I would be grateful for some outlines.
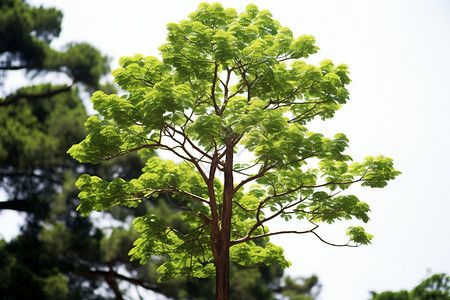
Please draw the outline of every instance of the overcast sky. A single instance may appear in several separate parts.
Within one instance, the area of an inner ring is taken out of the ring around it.
[[[357,162],[368,155],[384,155],[394,158],[397,169],[404,173],[382,190],[357,188],[353,190],[372,209],[370,222],[364,228],[375,236],[372,245],[356,248],[337,248],[325,245],[311,236],[289,236],[273,238],[273,242],[283,247],[292,265],[286,272],[293,276],[307,276],[316,273],[323,285],[320,300],[355,300],[368,299],[370,291],[410,289],[431,273],[444,272],[450,274],[450,203],[448,195],[450,191],[450,144],[448,131],[450,127],[450,95],[450,0],[385,0],[377,1],[357,0],[235,1],[221,1],[225,7],[232,7],[241,13],[248,3],[254,3],[261,9],[268,9],[281,24],[291,28],[295,36],[310,34],[316,37],[316,41],[321,50],[308,61],[316,63],[326,58],[349,65],[351,74],[350,102],[339,111],[334,119],[323,122],[315,122],[309,129],[331,136],[339,132],[345,133],[350,140],[350,154]],[[131,0],[34,0],[28,2],[34,5],[54,6],[62,10],[64,14],[62,34],[53,46],[58,47],[72,41],[87,41],[112,58],[112,69],[118,67],[117,61],[120,57],[137,53],[158,56],[158,47],[165,41],[166,23],[184,20],[202,1],[169,0],[159,1]],[[345,223],[322,228],[323,236],[331,242],[345,242],[345,229],[349,224]]]

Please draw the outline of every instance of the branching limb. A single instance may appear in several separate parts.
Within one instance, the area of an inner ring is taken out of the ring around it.
[[[30,65],[20,65],[16,66],[6,65],[4,66],[0,66],[0,70],[16,70],[27,69],[31,69],[36,68],[36,66]]]
[[[261,170],[259,173],[252,176],[248,177],[240,182],[234,189],[234,193],[235,193],[242,187],[247,183],[262,177],[266,172],[275,167],[275,165],[268,165],[268,161],[266,160],[263,165]]]
[[[0,101],[0,107],[9,105],[23,98],[27,99],[28,100],[33,100],[39,98],[48,97],[52,97],[60,93],[62,93],[71,90],[74,84],[74,82],[70,85],[61,87],[57,89],[51,90],[50,87],[47,91],[39,93],[25,93],[19,92],[15,94],[8,96],[4,101]]]
[[[130,283],[136,286],[140,286],[148,290],[152,290],[153,291],[158,292],[162,291],[163,285],[161,284],[151,283],[146,281],[133,278],[126,276],[122,274],[118,273],[111,268],[109,271],[100,270],[94,269],[93,270],[89,269],[85,271],[78,271],[77,273],[85,277],[94,279],[103,277],[104,278],[110,277],[122,280]]]
[[[132,78],[136,80],[141,82],[150,87],[153,87],[154,85],[155,84],[151,81],[147,79],[141,78],[139,78],[133,75],[131,75]]]
[[[348,243],[344,244],[336,244],[328,242],[321,237],[319,237],[321,236],[314,231],[311,231],[311,233],[315,235],[320,241],[326,244],[337,247],[358,247],[358,245],[352,245]]]
[[[191,58],[188,57],[182,53],[178,51],[176,52],[185,59],[191,62],[200,63],[210,63],[214,64],[216,63],[215,61],[201,60],[195,60]]]
[[[212,157],[209,153],[208,155],[208,151],[204,151],[197,146],[191,139],[189,139],[184,130],[184,129],[179,130],[176,128],[172,126],[168,125],[165,126],[169,128],[174,132],[182,136],[183,138],[183,142],[181,142],[177,140],[173,137],[171,137],[173,140],[181,146],[185,145],[186,141],[188,143],[190,147],[191,147],[196,151],[200,153],[203,157],[207,157],[208,159],[212,160]],[[184,149],[187,154],[187,151],[183,146],[183,151]]]
[[[177,188],[177,187],[174,186],[169,184],[172,190],[179,193],[190,197],[201,202],[206,203],[204,204],[209,204],[209,201],[199,196],[188,192]]]
[[[301,185],[298,187],[279,194],[275,193],[272,195],[267,197],[262,201],[260,203],[258,207],[256,216],[257,222],[251,227],[246,236],[240,239],[234,241],[232,244],[236,244],[244,242],[250,240],[255,239],[251,236],[254,231],[265,223],[277,217],[282,214],[286,214],[292,213],[284,211],[293,207],[299,204],[305,200],[300,198],[300,200],[281,208],[274,214],[269,217],[262,220],[260,218],[260,214],[266,203],[271,199],[291,194],[303,188],[315,188],[324,187],[329,185],[342,184],[352,184],[357,182],[362,181],[366,173],[358,179],[353,181],[341,182],[340,183],[332,182],[322,184],[313,186]],[[332,195],[328,196],[332,198]]]
[[[218,78],[218,70],[219,66],[215,61],[214,76],[211,89],[211,98],[213,102],[214,107],[216,114],[216,115],[221,116],[221,109],[218,107],[215,94],[215,90]]]
[[[300,185],[299,187],[292,189],[289,190],[282,193],[269,196],[269,198],[275,198],[287,195],[295,192],[303,188],[318,188],[327,186],[332,185],[346,185],[353,184],[359,182],[363,180],[365,175],[367,172],[366,173],[356,180],[343,182],[329,182],[317,185]]]

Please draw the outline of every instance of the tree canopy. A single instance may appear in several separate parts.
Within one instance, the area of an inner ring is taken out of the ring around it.
[[[66,75],[72,81],[72,85],[52,89],[50,85],[39,93],[31,93],[21,90],[7,97],[0,102],[0,106],[4,106],[21,98],[34,99],[39,96],[51,96],[57,93],[66,91],[75,83],[82,83],[86,88],[93,90],[101,88],[100,79],[109,69],[107,56],[102,56],[100,52],[92,46],[86,43],[72,43],[67,45],[63,51],[56,50],[50,46],[51,41],[59,36],[61,29],[62,13],[54,8],[32,7],[22,0],[5,0],[0,2],[0,34],[1,38],[0,51],[0,75],[4,76],[7,71],[23,70],[34,75],[50,72],[55,72]]]
[[[134,152],[144,155],[155,150],[166,151],[183,162],[178,164],[155,156],[148,158],[140,176],[132,180],[116,179],[109,181],[96,176],[82,175],[76,182],[82,201],[78,209],[83,216],[115,206],[135,207],[162,193],[169,195],[171,201],[184,211],[181,217],[185,227],[181,231],[174,228],[158,215],[150,214],[138,217],[133,223],[141,235],[130,252],[131,258],[145,264],[155,256],[167,256],[167,261],[158,268],[162,280],[181,276],[203,278],[216,275],[216,298],[228,299],[229,261],[248,267],[276,264],[286,268],[290,264],[284,256],[282,248],[269,242],[269,237],[279,234],[313,234],[325,242],[315,231],[321,222],[331,223],[345,219],[369,220],[369,206],[345,190],[354,183],[364,186],[382,188],[400,173],[393,168],[393,159],[383,156],[369,156],[362,162],[354,162],[345,152],[349,142],[344,134],[338,133],[332,138],[308,131],[306,124],[315,118],[328,119],[350,98],[346,86],[350,83],[348,67],[325,59],[316,67],[303,60],[318,51],[314,37],[304,34],[295,39],[292,31],[274,19],[268,10],[260,10],[252,3],[240,14],[217,3],[211,4],[203,3],[186,20],[168,24],[167,43],[159,48],[163,60],[138,54],[120,59],[120,68],[113,71],[116,83],[127,93],[122,96],[97,92],[90,98],[99,115],[89,117],[85,124],[89,133],[85,140],[71,147],[69,153],[81,163],[96,163]],[[279,217],[288,220],[295,218],[307,221],[310,227],[271,232],[266,225]],[[349,246],[369,244],[372,237],[360,226],[350,226],[348,230]]]

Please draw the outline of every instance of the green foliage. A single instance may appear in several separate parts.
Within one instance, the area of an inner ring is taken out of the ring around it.
[[[18,61],[30,68],[38,68],[42,67],[45,59],[45,52],[51,40],[59,35],[61,28],[62,13],[54,8],[47,9],[43,8],[30,7],[22,1],[18,0],[5,0],[0,3],[0,41],[0,54],[7,54],[2,57],[1,67],[12,66]]]
[[[152,196],[166,194],[184,211],[181,218],[185,226],[182,231],[176,230],[160,216],[152,214],[136,218],[134,225],[141,235],[130,252],[131,258],[148,264],[156,254],[166,256],[167,261],[158,268],[163,280],[181,275],[203,278],[214,274],[214,266],[229,260],[251,268],[265,263],[289,266],[281,248],[268,242],[270,236],[283,233],[314,234],[320,222],[332,223],[339,220],[355,219],[368,222],[369,206],[354,196],[343,192],[354,183],[380,189],[401,173],[394,169],[392,159],[383,156],[369,157],[363,162],[348,163],[353,159],[345,153],[348,143],[346,136],[340,133],[331,138],[308,131],[305,125],[316,117],[327,120],[350,98],[346,87],[350,82],[347,66],[324,59],[317,67],[302,61],[318,51],[314,37],[306,35],[295,38],[289,28],[284,27],[266,10],[259,11],[255,5],[250,5],[240,15],[233,9],[225,9],[219,4],[202,3],[188,20],[168,24],[167,42],[159,48],[163,60],[138,54],[120,59],[120,68],[112,72],[116,83],[128,93],[122,96],[96,91],[91,99],[100,116],[91,116],[85,124],[89,134],[84,141],[71,147],[68,153],[80,162],[97,163],[130,153],[156,150],[168,152],[184,161],[178,164],[155,157],[148,158],[140,176],[133,180],[115,179],[111,181],[84,174],[76,181],[82,201],[78,209],[84,215],[116,205],[134,207]],[[312,223],[313,229],[270,232],[267,223],[278,218],[289,220],[294,217]],[[349,245],[369,244],[372,237],[359,226],[348,228]],[[238,157],[235,153],[250,153],[245,157]]]
[[[371,292],[372,296],[371,300],[446,300],[450,299],[450,277],[443,273],[441,274],[436,274],[432,275],[424,280],[417,286],[409,292],[404,290],[397,292],[390,291],[386,291],[381,293]]]
[[[282,248],[271,243],[266,243],[263,247],[256,245],[253,241],[249,241],[251,242],[236,245],[230,249],[230,257],[231,261],[235,262],[244,266],[253,267],[258,266],[264,264],[277,264],[285,268],[289,267],[291,263],[285,260],[283,256],[283,250]]]
[[[300,280],[295,280],[288,276],[284,279],[285,283],[283,290],[283,296],[284,296],[291,300],[314,300],[319,293],[321,288],[319,281],[317,276],[314,275],[308,278],[300,278],[301,282],[297,282]]]
[[[82,125],[87,116],[85,109],[77,95],[75,90],[70,90],[51,97],[43,97],[38,101],[28,101],[24,96],[13,105],[9,105],[0,108],[0,148],[0,165],[11,165],[17,168],[24,168],[28,166],[43,166],[51,164],[62,164],[63,159],[67,160],[65,153],[67,148],[76,140],[84,139],[85,131]],[[40,94],[52,89],[57,88],[49,84],[21,88],[18,92],[26,94]],[[60,116],[71,116],[64,118]]]
[[[69,293],[68,286],[68,279],[61,274],[57,274],[50,277],[46,278],[43,285],[43,289],[46,295],[47,299],[56,300],[60,300],[67,299],[68,291]]]

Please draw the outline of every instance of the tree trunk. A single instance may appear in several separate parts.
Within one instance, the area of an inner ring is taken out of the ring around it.
[[[216,300],[229,300],[229,247],[221,247],[218,245],[217,249],[219,253],[219,257],[218,262],[216,259]]]
[[[232,202],[234,190],[233,177],[233,148],[234,146],[230,138],[226,143],[224,171],[224,183],[223,202],[220,211],[220,223],[219,230],[216,242],[216,248],[217,252],[216,261],[216,300],[229,300],[229,253],[231,233]]]

